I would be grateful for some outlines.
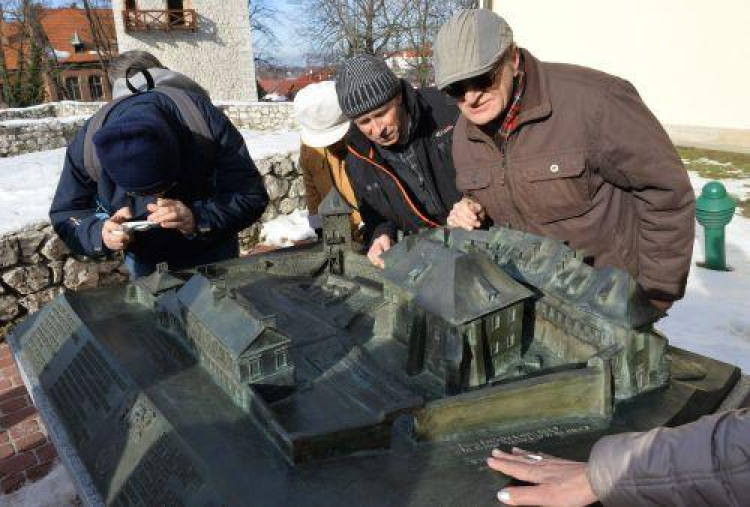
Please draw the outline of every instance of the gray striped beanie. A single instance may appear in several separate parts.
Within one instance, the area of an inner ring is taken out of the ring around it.
[[[383,60],[369,55],[358,55],[346,60],[338,70],[336,78],[336,90],[341,108],[345,115],[351,119],[354,119],[380,107],[397,95],[401,88],[400,81]]]

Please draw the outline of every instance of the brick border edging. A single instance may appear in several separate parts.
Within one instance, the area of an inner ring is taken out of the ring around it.
[[[8,343],[0,343],[0,490],[5,495],[20,488],[28,482],[32,482],[45,477],[57,461],[57,453],[24,384]]]

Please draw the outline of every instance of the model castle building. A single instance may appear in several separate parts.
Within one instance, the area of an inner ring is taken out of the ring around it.
[[[75,454],[75,471],[95,487],[103,502],[121,505],[158,499],[161,505],[184,499],[187,505],[244,504],[249,492],[261,501],[283,499],[282,505],[298,505],[317,495],[343,500],[330,505],[350,505],[373,490],[373,470],[389,476],[381,482],[406,494],[427,477],[426,491],[442,487],[445,477],[463,485],[441,505],[483,505],[494,498],[492,492],[469,497],[481,483],[473,473],[490,448],[499,444],[570,442],[598,438],[602,432],[626,431],[687,422],[718,406],[740,376],[738,369],[672,347],[668,363],[666,339],[651,326],[659,315],[629,275],[616,269],[595,269],[563,242],[502,228],[479,231],[431,229],[403,238],[385,254],[385,270],[373,268],[366,257],[353,251],[347,205],[333,192],[320,209],[325,225],[321,241],[178,272],[159,267],[155,273],[122,286],[63,294],[19,325],[9,337],[42,410],[65,439],[59,448]],[[413,505],[434,505],[435,497],[427,495]],[[403,497],[383,501],[376,504],[398,504]]]
[[[307,269],[322,271],[314,282],[289,282],[277,291],[300,307],[311,305],[342,333],[351,322],[370,314],[378,334],[403,348],[406,354],[399,375],[423,383],[422,397],[429,399],[458,395],[568,365],[608,364],[602,375],[611,376],[612,394],[602,393],[601,407],[659,388],[669,380],[664,355],[667,341],[649,326],[657,316],[630,276],[616,269],[594,270],[575,252],[561,242],[501,228],[473,232],[434,230],[406,237],[386,254],[386,269],[368,274],[356,261],[362,257],[353,254],[349,218],[350,208],[334,188],[319,207],[324,224],[320,249],[244,265],[243,271],[263,272],[257,286],[272,272],[299,276],[302,258]],[[272,314],[264,315],[252,302],[258,294],[227,288],[228,275],[209,277],[210,268],[192,277],[185,285],[162,267],[151,276],[133,282],[128,290],[129,299],[155,308],[161,327],[177,336],[232,399],[246,410],[251,402],[253,389],[267,400],[288,396],[296,388],[292,338],[283,332]],[[365,290],[361,282],[369,278],[382,284],[382,291]],[[372,313],[370,306],[383,310]]]
[[[213,100],[250,102],[258,100],[256,85],[249,10],[249,3],[245,0],[227,0],[219,2],[214,0],[113,0],[112,4],[119,52],[142,50],[152,53],[167,67],[187,75],[208,91]]]
[[[446,394],[453,394],[484,385],[491,379],[510,369],[520,360],[524,303],[531,298],[532,292],[506,274],[485,255],[478,253],[465,253],[449,249],[439,243],[421,242],[408,251],[396,256],[388,255],[388,267],[383,273],[388,282],[384,286],[384,297],[401,310],[399,314],[405,317],[402,324],[396,326],[398,336],[409,345],[408,369],[411,374],[417,374],[427,367],[444,380]]]

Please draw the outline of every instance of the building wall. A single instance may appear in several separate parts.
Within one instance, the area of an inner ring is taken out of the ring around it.
[[[198,23],[198,31],[165,31],[125,32],[122,14],[124,0],[113,0],[112,5],[114,15],[119,51],[142,50],[151,52],[166,66],[189,76],[210,92],[212,99],[228,101],[257,101],[257,96],[248,4],[247,0],[185,0],[183,7],[196,9]],[[136,0],[137,7],[142,10],[166,10],[166,0]]]
[[[747,89],[750,76],[750,32],[746,29],[750,15],[750,3],[746,0],[717,0],[713,2],[686,2],[682,0],[661,0],[657,2],[646,0],[570,0],[559,2],[544,0],[493,0],[492,9],[505,17],[513,29],[517,42],[543,60],[575,63],[599,69],[626,78],[634,84],[647,104],[666,127],[676,143],[750,151],[750,101]]]

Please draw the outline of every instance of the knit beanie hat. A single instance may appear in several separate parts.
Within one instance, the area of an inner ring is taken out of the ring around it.
[[[336,80],[336,90],[341,108],[345,115],[352,120],[380,107],[397,95],[402,87],[399,80],[382,59],[367,55],[358,55],[344,61],[337,73]]]
[[[100,129],[93,137],[96,152],[101,162],[103,169],[116,185],[128,192],[144,195],[152,194],[165,188],[174,183],[180,164],[179,141],[173,129],[160,112],[151,110],[141,111],[136,115],[126,115],[115,119]]]

